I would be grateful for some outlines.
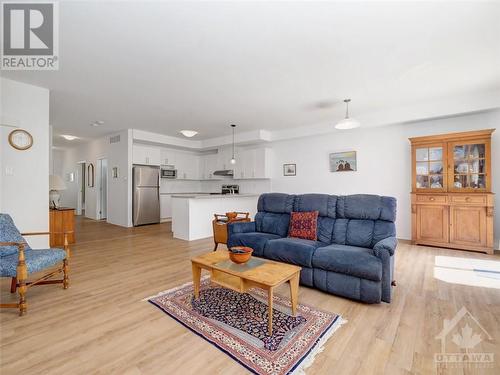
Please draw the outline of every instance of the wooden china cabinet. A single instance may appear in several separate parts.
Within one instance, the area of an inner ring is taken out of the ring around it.
[[[411,203],[412,225],[412,243],[483,252],[493,255],[494,235],[493,231],[494,213],[494,196],[491,192],[491,135],[495,129],[410,138],[412,153],[412,184]]]

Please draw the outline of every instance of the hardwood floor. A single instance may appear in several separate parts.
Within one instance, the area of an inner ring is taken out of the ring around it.
[[[173,239],[168,224],[127,229],[100,222],[80,218],[77,222],[77,242],[72,248],[70,289],[64,290],[58,285],[33,287],[27,294],[28,314],[19,318],[15,309],[0,310],[1,345],[0,354],[0,373],[6,374],[247,374],[246,370],[226,355],[142,299],[191,280],[190,257],[213,249],[212,239],[188,242]],[[299,287],[299,301],[341,314],[349,322],[336,332],[308,370],[307,374],[496,374],[500,373],[500,280],[485,278],[479,280],[490,287],[466,286],[473,271],[461,271],[459,266],[435,268],[439,257],[460,257],[468,264],[473,259],[500,262],[498,251],[495,256],[403,244],[398,247],[396,261],[396,285],[392,304],[366,305],[304,287]],[[435,369],[434,354],[440,351],[440,342],[435,339],[443,327],[443,319],[451,319],[464,305],[493,338],[482,342],[473,350],[495,353],[494,367],[486,369]],[[9,292],[10,280],[3,278],[1,284],[1,299],[8,302],[14,298]],[[283,286],[275,292],[287,295],[289,287]],[[442,281],[454,277],[456,282]]]

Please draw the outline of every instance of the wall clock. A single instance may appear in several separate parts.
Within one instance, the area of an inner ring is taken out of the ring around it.
[[[24,130],[20,129],[16,129],[11,132],[10,133],[8,137],[9,144],[14,148],[18,150],[26,150],[33,146],[33,138],[30,133]]]

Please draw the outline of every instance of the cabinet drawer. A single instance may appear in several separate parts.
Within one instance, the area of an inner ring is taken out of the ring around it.
[[[454,195],[450,196],[452,204],[453,203],[465,204],[478,205],[486,205],[487,201],[487,197],[484,195]]]
[[[418,195],[416,196],[416,200],[417,202],[426,203],[446,203],[447,201],[447,196],[445,195]]]

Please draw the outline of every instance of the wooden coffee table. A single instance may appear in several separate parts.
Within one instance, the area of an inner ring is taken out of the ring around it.
[[[195,298],[199,298],[199,294],[201,278],[201,269],[209,270],[211,277],[211,282],[240,293],[245,293],[249,288],[258,287],[268,291],[268,329],[269,335],[272,335],[273,292],[274,288],[284,283],[289,282],[292,313],[295,317],[298,300],[298,290],[301,267],[289,264],[253,257],[246,263],[241,266],[230,261],[228,251],[224,250],[218,250],[201,255],[191,259],[192,265],[194,292]]]

